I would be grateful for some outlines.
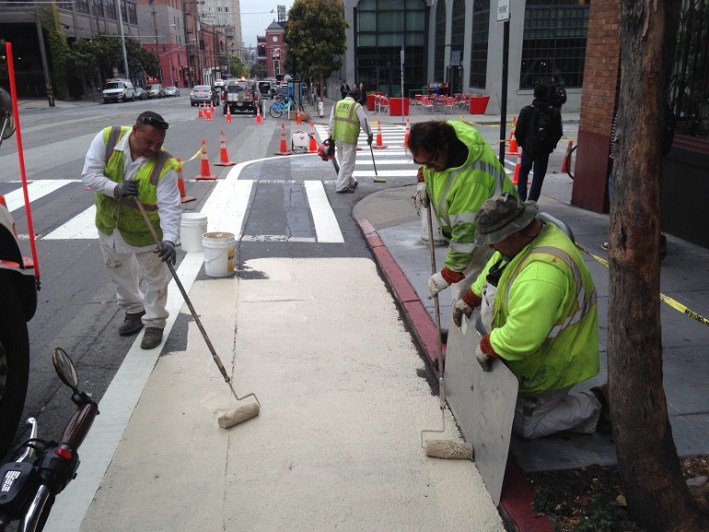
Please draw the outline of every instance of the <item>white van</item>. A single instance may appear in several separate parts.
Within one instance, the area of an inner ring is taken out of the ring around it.
[[[106,82],[103,92],[104,103],[124,101],[135,101],[135,92],[134,87],[131,81],[123,79],[111,79]]]

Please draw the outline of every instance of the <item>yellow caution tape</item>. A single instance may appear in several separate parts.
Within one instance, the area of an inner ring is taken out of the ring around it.
[[[676,310],[680,311],[687,316],[705,325],[709,325],[709,320],[696,312],[690,309],[676,300],[660,292],[659,294],[660,300]],[[608,268],[608,261],[594,254],[578,243],[575,243],[576,247],[593,258],[598,262],[607,268]]]

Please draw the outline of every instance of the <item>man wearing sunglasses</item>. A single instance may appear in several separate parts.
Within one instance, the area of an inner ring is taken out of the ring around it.
[[[115,285],[118,304],[126,315],[118,331],[121,336],[136,335],[145,325],[146,329],[141,344],[142,349],[151,349],[160,345],[168,314],[166,306],[169,277],[163,262],[176,263],[175,244],[178,240],[181,212],[176,170],[179,162],[162,148],[169,125],[159,114],[147,111],[140,114],[133,126],[115,126],[105,128],[96,135],[88,149],[82,174],[83,183],[94,191],[96,196],[96,224],[105,265]],[[140,200],[160,241],[157,251],[154,238],[135,202]]]
[[[491,148],[477,130],[461,121],[431,121],[416,123],[410,129],[408,148],[413,157],[414,163],[420,165],[419,177],[424,204],[429,203],[444,236],[449,242],[448,253],[443,268],[429,278],[428,287],[432,296],[453,284],[453,299],[473,281],[491,254],[489,249],[475,246],[475,215],[484,201],[496,194],[507,192],[516,195],[516,190]]]

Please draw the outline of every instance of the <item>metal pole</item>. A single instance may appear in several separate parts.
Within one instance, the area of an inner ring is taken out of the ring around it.
[[[400,54],[400,73],[401,93],[402,103],[401,101],[402,111],[402,122],[405,122],[405,101],[404,78],[405,54],[404,46],[402,43]]]
[[[502,80],[501,95],[500,116],[499,159],[504,169],[505,155],[506,125],[507,91],[508,79],[508,66],[509,44],[509,20],[504,21],[503,47],[502,62]]]
[[[125,44],[124,30],[122,18],[121,2],[124,0],[116,0],[117,7],[118,11],[119,31],[120,31],[122,51],[126,79],[130,79],[129,67],[128,66],[127,56]]]
[[[43,34],[43,30],[40,18],[39,7],[36,5],[36,23],[41,61],[43,70],[49,106],[54,108],[55,106],[52,83],[47,61],[45,46],[45,42]]]

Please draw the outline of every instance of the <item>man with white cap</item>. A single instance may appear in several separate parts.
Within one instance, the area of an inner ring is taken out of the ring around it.
[[[455,304],[454,321],[460,326],[463,314],[470,316],[474,307],[481,307],[475,325],[483,336],[475,351],[476,358],[485,371],[489,371],[495,359],[501,359],[519,379],[519,390],[512,432],[523,438],[537,438],[565,430],[581,433],[605,432],[609,430],[607,410],[607,385],[574,395],[569,393],[571,387],[598,374],[599,366],[596,290],[588,268],[571,240],[556,226],[536,218],[537,202],[520,200],[509,194],[502,194],[485,201],[476,217],[477,244],[490,246],[495,252],[473,284]]]

